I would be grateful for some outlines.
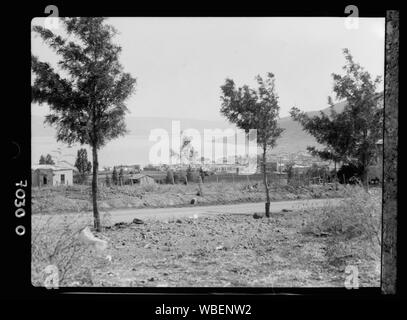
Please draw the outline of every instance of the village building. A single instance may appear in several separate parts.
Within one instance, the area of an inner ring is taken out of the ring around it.
[[[138,174],[132,174],[127,178],[133,182],[131,183],[143,185],[148,185],[155,184],[155,179],[152,177],[148,175],[137,173]]]
[[[144,169],[141,173],[142,175],[147,176],[151,178],[157,183],[165,183],[167,175],[167,173],[163,171],[144,171]]]
[[[74,167],[60,163],[57,165],[51,165],[45,164],[32,166],[32,186],[35,187],[51,186],[68,185],[72,185],[73,183]]]
[[[306,173],[306,172],[310,167],[311,166],[298,165],[296,164],[292,166],[293,173],[296,174],[302,174]]]

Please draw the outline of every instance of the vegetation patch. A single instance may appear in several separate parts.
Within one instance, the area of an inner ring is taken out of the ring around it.
[[[152,186],[115,186],[99,188],[99,205],[101,209],[141,208],[152,207],[150,208],[181,206],[190,206],[193,198],[197,199],[196,205],[223,204],[245,202],[258,202],[265,201],[264,187],[259,183],[255,188],[248,188],[248,183],[208,183],[203,186],[203,196],[197,196],[199,189],[197,184],[179,185],[163,185],[159,184]],[[86,212],[92,210],[91,188],[88,186],[75,185],[46,188],[32,188],[32,213],[53,213]],[[289,185],[284,186],[270,185],[270,197],[271,201],[320,198],[342,197],[344,186],[331,184],[293,187]]]

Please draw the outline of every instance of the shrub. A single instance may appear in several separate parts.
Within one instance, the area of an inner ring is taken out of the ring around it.
[[[172,170],[168,170],[167,172],[166,181],[167,184],[173,184],[175,183],[174,179],[174,175]]]
[[[367,192],[361,186],[348,186],[345,190],[345,197],[341,202],[339,206],[334,206],[330,204],[317,208],[308,208],[307,211],[313,211],[313,216],[309,222],[304,227],[303,232],[307,234],[320,235],[325,235],[329,236],[327,251],[328,260],[333,261],[341,257],[352,256],[362,258],[372,258],[377,261],[380,261],[381,244],[381,215],[382,211],[381,200],[381,189],[373,189]]]
[[[147,184],[141,185],[141,188],[143,192],[153,192],[157,191],[158,187],[159,186],[155,183],[150,183],[152,184]]]
[[[82,244],[78,238],[80,231],[86,226],[92,224],[90,218],[80,218],[73,216],[65,216],[62,221],[56,221],[62,217],[58,216],[37,216],[32,222],[31,254],[32,253],[31,263],[32,277],[32,284],[35,286],[44,286],[45,275],[44,272],[48,266],[55,266],[58,270],[59,286],[65,286],[82,285],[89,286],[93,284],[92,274],[96,261],[90,249]],[[109,217],[103,214],[102,219],[107,221]]]
[[[351,164],[346,164],[341,166],[337,173],[337,176],[340,183],[343,184],[351,183],[352,184],[356,183],[358,179],[360,180],[363,171],[361,166],[360,166],[350,163]]]

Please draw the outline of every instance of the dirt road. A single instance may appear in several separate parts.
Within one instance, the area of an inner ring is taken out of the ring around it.
[[[109,210],[110,216],[111,223],[126,222],[131,222],[134,218],[145,219],[165,220],[184,217],[203,216],[223,214],[252,214],[256,212],[264,212],[264,202],[257,203],[246,203],[223,205],[201,206],[178,207],[162,208],[130,209],[121,209]],[[337,204],[344,199],[338,198],[333,199],[314,199],[300,200],[278,201],[271,203],[270,208],[271,213],[276,212],[281,212],[283,209],[288,210],[294,210],[304,206],[309,206],[318,207],[329,203],[333,205]],[[70,213],[69,216],[79,216],[83,218],[87,216],[92,217],[92,212],[78,214]],[[61,221],[66,214],[58,214],[55,218],[60,217]],[[33,222],[36,218],[45,215],[32,215]],[[101,215],[107,211],[100,209]]]

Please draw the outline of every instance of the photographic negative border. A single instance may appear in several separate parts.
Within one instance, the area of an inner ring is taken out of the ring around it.
[[[338,295],[355,297],[369,295],[380,296],[380,291],[385,294],[397,294],[396,283],[398,278],[396,261],[401,257],[397,253],[397,228],[400,228],[397,212],[398,208],[397,201],[398,191],[397,187],[398,159],[398,93],[399,13],[395,11],[385,11],[383,7],[372,9],[367,8],[359,12],[361,17],[386,17],[385,92],[384,108],[385,112],[384,123],[383,176],[382,245],[382,259],[381,288],[363,288],[356,290],[337,288],[235,288],[168,288],[64,288],[57,290],[48,290],[44,288],[35,288],[31,286],[30,260],[31,208],[27,207],[27,216],[19,220],[26,226],[27,232],[25,237],[19,237],[15,235],[16,218],[9,215],[10,223],[5,223],[6,234],[14,243],[3,255],[17,256],[16,263],[7,264],[5,274],[9,274],[12,281],[8,294],[21,295],[21,290],[27,291],[26,295],[36,295],[37,297],[66,296],[70,293],[118,295],[122,294],[153,295],[157,294],[176,295],[194,294],[203,295],[225,295],[229,294],[270,295],[289,293],[322,296],[330,295],[334,297]],[[230,14],[238,16],[264,16],[345,17],[344,6],[337,6],[333,9],[307,6],[296,11],[286,8],[281,9],[274,6],[261,12],[225,11],[215,14],[208,12],[208,7],[199,13],[183,11],[175,12],[173,7],[170,11],[144,11],[145,14],[139,14],[144,10],[114,7],[101,5],[76,7],[61,3],[56,5],[61,7],[61,16],[168,16],[226,16]],[[8,142],[12,144],[13,156],[10,161],[11,165],[11,181],[7,184],[10,207],[14,201],[15,183],[23,178],[31,185],[30,165],[31,147],[31,114],[24,106],[23,119],[19,121],[21,128],[10,132]],[[27,95],[24,105],[30,105],[30,92],[29,84],[30,74],[30,22],[33,17],[47,15],[43,13],[46,3],[25,6],[23,14],[25,21],[18,26],[25,36],[12,40],[11,45],[18,44],[24,52],[19,55],[24,59],[24,64],[16,67],[15,75],[11,77],[10,82],[18,83],[18,74],[25,74],[24,91]],[[21,108],[17,107],[10,111],[14,119],[21,118]],[[31,201],[31,189],[27,188],[27,203]],[[18,98],[18,88],[13,88],[12,92]],[[19,151],[14,151],[17,144]]]
[[[398,205],[397,201],[398,197],[398,117],[399,97],[399,11],[387,11],[386,16],[385,62],[385,82],[384,111],[383,168],[383,195],[382,226],[382,252],[381,289],[383,294],[395,294],[397,283],[397,221]]]

